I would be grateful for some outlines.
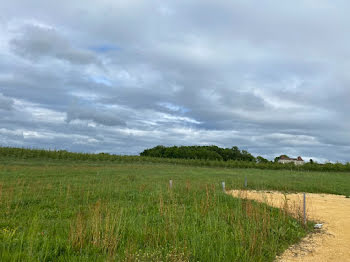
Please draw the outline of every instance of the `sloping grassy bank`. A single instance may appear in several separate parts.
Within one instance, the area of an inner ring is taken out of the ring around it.
[[[135,164],[102,165],[68,163],[51,165],[44,162],[38,164],[28,161],[28,165],[11,163],[0,165],[0,261],[192,261],[271,261],[288,246],[303,237],[307,232],[300,222],[290,217],[283,211],[250,201],[236,199],[223,194],[219,182],[224,179],[232,186],[242,179],[242,174],[223,169],[193,168],[181,166]],[[171,189],[167,186],[169,179],[173,179],[175,185]]]

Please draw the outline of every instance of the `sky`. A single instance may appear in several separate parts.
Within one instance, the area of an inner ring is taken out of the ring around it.
[[[0,146],[8,146],[53,149],[63,149],[76,152],[105,152],[117,154],[138,154],[145,149],[158,145],[216,145],[223,147],[237,146],[253,154],[271,159],[282,154],[319,161],[350,162],[350,15],[350,2],[343,0],[310,0],[280,1],[236,0],[232,1],[184,0],[171,1],[165,0],[131,0],[67,1],[36,0],[26,1],[12,0],[0,2]]]

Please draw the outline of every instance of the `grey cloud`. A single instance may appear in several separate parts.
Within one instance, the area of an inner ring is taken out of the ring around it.
[[[0,92],[0,109],[9,111],[13,109],[14,102],[13,99],[3,96]]]
[[[70,102],[70,98],[67,94],[67,90],[69,90],[69,85],[67,85],[67,81],[69,82],[72,76],[70,75],[57,65],[51,70],[41,70],[34,67],[14,64],[15,65],[8,64],[7,73],[5,70],[5,76],[0,78],[0,92],[4,94],[5,96],[13,98],[22,99],[32,102],[44,105],[48,107],[66,107],[66,103]],[[0,60],[0,66],[2,63]]]
[[[100,65],[100,62],[91,51],[74,48],[67,39],[60,35],[58,31],[52,28],[48,28],[32,25],[26,25],[20,32],[20,33],[16,38],[12,39],[10,43],[14,52],[19,55],[34,60],[47,57],[54,57],[58,59],[67,61],[74,64],[95,64]]]
[[[124,121],[118,117],[116,112],[114,112],[98,109],[92,109],[87,107],[75,106],[68,109],[66,121],[69,123],[73,120],[91,120],[98,124],[101,124],[107,126],[124,126],[126,125],[125,121]]]
[[[235,145],[271,159],[278,154],[302,155],[334,160],[349,161],[349,105],[348,48],[350,41],[346,28],[350,21],[346,11],[350,6],[346,1],[318,1],[316,6],[312,1],[297,1],[289,4],[266,1],[263,11],[257,1],[155,1],[73,2],[65,0],[53,3],[37,0],[27,5],[18,0],[0,4],[6,26],[0,28],[0,38],[9,44],[0,44],[0,91],[6,98],[24,102],[20,108],[16,105],[10,118],[7,110],[0,113],[1,126],[7,130],[2,132],[3,142],[11,135],[10,131],[25,130],[21,144],[43,147],[63,145],[71,150],[104,151],[115,153],[137,153],[148,147],[160,144],[170,145],[214,143],[223,146]],[[118,46],[118,52],[98,52],[106,46]],[[68,124],[58,118],[63,114]],[[58,132],[53,140],[48,137]],[[103,68],[91,65],[103,64]],[[46,113],[48,109],[58,113]],[[93,45],[95,52],[89,51]],[[20,30],[12,30],[11,26]]]

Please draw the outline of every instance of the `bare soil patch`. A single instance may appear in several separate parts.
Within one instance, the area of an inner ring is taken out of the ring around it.
[[[278,261],[301,261],[306,262],[310,261],[325,262],[327,261],[344,262],[350,261],[350,199],[339,195],[321,194],[307,193],[306,198],[307,218],[319,223],[323,223],[322,229],[315,233],[310,234],[303,239],[300,243],[292,246],[288,249],[280,256],[275,259]],[[236,197],[246,198],[263,202],[275,207],[282,208],[286,208],[286,202],[291,212],[299,210],[303,207],[303,197],[302,193],[285,194],[273,191],[252,191],[232,190],[226,192]]]

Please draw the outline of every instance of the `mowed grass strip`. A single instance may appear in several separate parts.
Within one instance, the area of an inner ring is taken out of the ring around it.
[[[272,208],[255,202],[233,198],[223,193],[220,182],[225,181],[228,188],[241,188],[247,175],[249,188],[349,194],[349,174],[257,170],[201,168],[154,164],[77,164],[69,161],[52,163],[23,161],[19,165],[15,162],[0,165],[0,261],[194,261],[271,261],[288,246],[302,238],[310,230],[281,210]],[[168,188],[169,178],[174,181],[173,189]]]

